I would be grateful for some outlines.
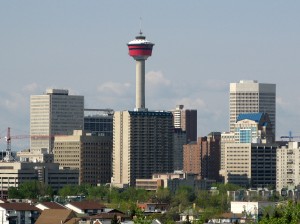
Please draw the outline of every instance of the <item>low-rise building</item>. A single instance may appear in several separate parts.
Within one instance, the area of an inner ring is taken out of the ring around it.
[[[93,201],[83,201],[79,202],[71,202],[65,205],[68,209],[70,209],[79,214],[84,214],[93,215],[101,213],[104,213],[105,211],[106,206],[100,203]]]
[[[34,224],[40,214],[40,210],[34,206],[28,203],[0,203],[0,222],[3,224],[19,223]]]
[[[32,181],[36,180],[41,182],[52,187],[53,190],[56,191],[66,185],[74,185],[78,184],[78,170],[59,169],[59,163],[41,163],[19,162],[0,162],[0,198],[6,198],[8,193],[8,187],[17,187],[21,184],[27,181]]]

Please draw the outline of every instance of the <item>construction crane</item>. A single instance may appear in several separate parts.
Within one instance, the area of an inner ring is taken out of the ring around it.
[[[2,159],[6,162],[10,162],[14,160],[13,156],[12,158],[11,149],[11,140],[10,131],[10,127],[8,127],[7,131],[7,135],[5,136],[7,148],[6,146],[6,154],[4,158]]]
[[[294,138],[300,138],[300,136],[293,136],[291,131],[289,131],[289,136],[282,136],[280,137],[283,142],[283,139],[289,139],[289,141],[293,141]]]

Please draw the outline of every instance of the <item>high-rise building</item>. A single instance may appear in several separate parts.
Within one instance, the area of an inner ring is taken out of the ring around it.
[[[184,109],[184,105],[177,105],[175,110],[172,110],[173,116],[173,123],[175,128],[180,128],[184,131],[186,131],[187,141],[189,142],[193,141],[197,141],[197,110],[193,109]]]
[[[276,84],[271,84],[259,83],[255,80],[242,80],[238,83],[230,83],[230,101],[229,105],[230,113],[230,131],[234,133],[234,128],[237,118],[239,114],[248,113],[256,113],[261,112],[268,113],[271,122],[273,127],[272,128],[274,134],[276,134]]]
[[[95,136],[108,136],[112,138],[113,134],[113,117],[114,111],[111,109],[84,109],[84,130],[91,133]]]
[[[276,182],[276,154],[277,144],[266,144],[244,143],[226,143],[225,146],[225,183],[231,183],[247,187],[258,187],[275,186]]]
[[[276,180],[276,190],[280,192],[282,188],[286,188],[290,190],[295,188],[295,187],[299,186],[300,182],[300,142],[294,142],[290,141],[287,145],[279,147],[277,150],[277,160],[276,167],[277,165]]]
[[[183,172],[198,174],[202,178],[218,180],[220,179],[219,175],[220,165],[221,143],[221,132],[210,132],[207,136],[203,137],[199,137],[197,142],[191,142],[185,145],[184,144],[183,152],[184,162],[183,167],[184,165]]]
[[[112,150],[112,144],[111,137],[99,136],[94,136],[81,130],[74,130],[73,135],[67,136],[56,136],[54,143],[54,161],[60,165],[60,167],[79,170],[79,184],[88,183],[93,185],[110,183],[111,177],[111,172]]]
[[[48,152],[52,152],[54,139],[54,135],[71,135],[75,129],[83,129],[84,109],[84,97],[75,95],[69,95],[68,90],[56,89],[47,89],[46,94],[40,95],[32,95],[30,99],[30,133],[31,137],[30,142],[30,148],[31,152],[35,152],[40,153],[41,149],[46,149]]]
[[[173,169],[176,170],[182,170],[183,168],[183,145],[187,144],[186,136],[186,132],[184,131],[180,128],[175,128],[173,132]]]
[[[153,173],[173,172],[173,136],[172,113],[170,112],[129,111],[122,111],[120,112],[115,112],[114,117],[113,156],[113,173],[112,184],[117,187],[134,186],[136,179],[150,178]]]

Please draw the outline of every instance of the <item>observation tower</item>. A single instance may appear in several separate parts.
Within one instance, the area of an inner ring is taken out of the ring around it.
[[[140,31],[139,35],[133,40],[128,43],[129,55],[134,58],[135,61],[136,59],[136,104],[135,111],[146,111],[145,104],[145,61],[146,61],[148,57],[152,55],[152,49],[154,45],[154,43],[150,43],[152,42],[146,40],[146,38],[141,31]]]

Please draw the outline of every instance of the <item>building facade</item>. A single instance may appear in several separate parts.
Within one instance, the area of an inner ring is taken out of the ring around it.
[[[192,142],[188,144],[184,145],[184,154],[183,152],[184,159],[184,172],[190,173],[197,174],[202,178],[217,180],[221,179],[219,176],[221,152],[221,132],[210,132],[207,136],[203,137],[199,137],[197,142]]]
[[[113,170],[112,185],[119,187],[131,186],[135,186],[135,180],[141,178],[150,178],[153,173],[164,172],[173,172],[173,136],[172,113],[168,112],[133,111],[122,111],[120,112],[115,112],[114,117],[113,153]]]
[[[56,89],[48,89],[44,95],[32,95],[30,98],[30,137],[31,135],[30,144],[30,151],[40,153],[41,149],[47,149],[48,153],[51,153],[53,148],[54,135],[65,135],[72,134],[73,130],[83,128],[84,110],[84,97],[82,96],[69,95],[68,90]]]
[[[276,154],[277,161],[276,166],[277,164],[276,179],[276,190],[280,192],[283,188],[290,189],[295,189],[300,183],[300,143],[298,142],[288,142],[287,146],[282,146],[277,149],[277,156]]]
[[[113,117],[114,111],[111,109],[85,109],[84,112],[84,130],[91,133],[96,136],[108,136],[112,138],[113,134]]]
[[[186,132],[184,131],[180,128],[175,128],[173,134],[173,145],[174,149],[173,154],[173,169],[176,170],[182,170],[183,168],[183,147],[187,142],[186,136]]]
[[[272,129],[272,125],[270,121],[269,117],[267,113],[249,113],[245,114],[240,114],[238,115],[234,130],[235,132],[235,142],[238,143],[263,143],[263,144],[276,142],[275,141],[275,136]]]
[[[230,131],[234,133],[234,127],[237,120],[238,115],[244,113],[253,113],[264,112],[269,114],[269,117],[272,124],[272,129],[274,134],[276,134],[276,84],[271,84],[259,83],[255,80],[242,80],[238,83],[230,83],[230,100],[229,104],[230,114]]]
[[[112,144],[111,137],[99,136],[94,136],[81,130],[74,130],[73,135],[69,136],[56,136],[54,143],[54,161],[60,164],[60,166],[66,168],[79,170],[79,183],[88,183],[93,185],[109,183],[111,179],[112,150]]]
[[[0,198],[6,198],[10,187],[17,187],[21,184],[27,181],[33,181],[35,180],[50,186],[56,191],[66,185],[78,185],[78,170],[59,169],[59,163],[39,163],[17,162],[1,162],[0,165],[1,172],[0,173]]]
[[[180,128],[184,131],[186,131],[187,142],[196,141],[197,141],[197,110],[193,109],[184,109],[184,105],[177,105],[175,110],[172,110],[173,116],[173,124],[175,128]]]
[[[277,144],[265,144],[243,143],[229,143],[225,145],[225,183],[231,183],[247,187],[256,187],[276,186],[276,154]]]

